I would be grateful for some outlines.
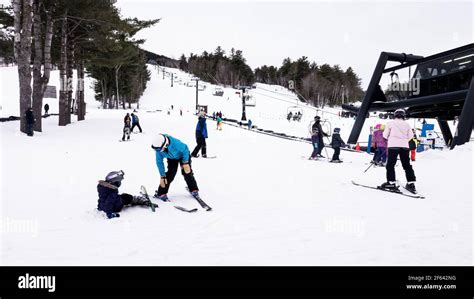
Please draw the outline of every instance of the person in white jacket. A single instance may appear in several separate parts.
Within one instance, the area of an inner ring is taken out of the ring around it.
[[[388,140],[388,159],[386,167],[387,172],[386,174],[387,182],[382,184],[380,187],[384,189],[394,190],[398,189],[396,182],[395,165],[399,155],[401,163],[406,175],[407,183],[405,188],[412,193],[416,193],[415,183],[416,179],[414,171],[410,162],[409,151],[409,140],[413,138],[413,131],[409,124],[404,120],[405,116],[405,111],[402,109],[397,109],[394,113],[394,120],[389,122],[386,126],[383,137]]]

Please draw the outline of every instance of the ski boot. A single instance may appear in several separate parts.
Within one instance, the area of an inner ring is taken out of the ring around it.
[[[150,200],[149,200],[143,196],[133,196],[133,198],[131,202],[131,205],[134,206],[140,205],[141,206],[150,206],[151,203]]]
[[[158,195],[158,191],[156,191],[154,197],[155,197],[165,202],[169,201],[168,196],[167,198],[167,194]]]
[[[395,192],[399,191],[399,187],[396,184],[396,182],[386,182],[379,186],[380,189],[382,189]]]
[[[199,154],[194,155],[192,154],[191,153],[191,157],[196,158],[200,157],[199,156]]]
[[[417,193],[414,182],[408,182],[405,187],[406,190],[414,194],[418,194]]]

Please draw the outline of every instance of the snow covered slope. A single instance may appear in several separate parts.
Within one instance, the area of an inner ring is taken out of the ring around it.
[[[140,185],[146,185],[150,193],[158,186],[159,177],[150,143],[154,133],[169,133],[193,147],[196,118],[193,114],[195,89],[177,84],[173,87],[155,71],[138,113],[144,134],[132,134],[132,142],[120,142],[124,111],[89,108],[85,121],[58,128],[56,116],[44,119],[44,131],[31,138],[18,132],[18,122],[0,123],[0,208],[1,216],[0,265],[472,265],[472,213],[473,149],[471,143],[451,151],[430,151],[419,154],[414,166],[418,180],[417,187],[426,200],[414,199],[375,190],[362,189],[351,184],[351,179],[374,185],[385,181],[385,169],[375,168],[363,173],[372,157],[364,153],[342,152],[342,164],[305,160],[312,150],[310,145],[272,137],[229,126],[218,132],[213,121],[208,120],[208,152],[217,159],[193,159],[193,168],[203,198],[213,209],[210,213],[200,209],[197,213],[189,214],[174,209],[171,204],[158,202],[160,207],[155,214],[145,208],[130,208],[123,211],[120,218],[109,220],[96,210],[97,198],[96,184],[111,170],[125,170],[125,178],[120,191],[138,195]],[[257,95],[257,107],[248,109],[249,115],[258,127],[260,122],[287,123],[272,117],[286,114],[286,103],[271,100],[269,96]],[[211,96],[212,86],[199,94],[203,104],[207,101],[210,111],[219,110],[230,117],[239,118],[240,101],[232,89],[226,89],[223,98]],[[182,176],[178,174],[170,189],[169,196],[174,203],[189,208],[198,206],[197,202],[187,194]],[[15,76],[2,76],[1,98],[16,102]],[[146,112],[158,109],[167,109],[173,103],[174,109],[169,115],[165,112]],[[302,123],[292,128],[306,134],[307,124]],[[397,178],[404,183],[401,166],[397,166]],[[334,119],[334,124],[349,130],[342,119],[340,124]],[[259,105],[266,107],[268,115],[258,109]],[[93,102],[92,91],[87,92],[89,102]],[[265,94],[264,88],[256,88],[256,92]],[[183,117],[178,113],[181,106],[184,110]]]

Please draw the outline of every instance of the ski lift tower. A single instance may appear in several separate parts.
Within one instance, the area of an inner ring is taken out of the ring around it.
[[[195,110],[198,111],[199,111],[198,108],[199,110],[198,97],[198,91],[199,93],[198,87],[199,83],[199,79],[198,77],[194,77],[190,80],[195,81],[196,81],[196,106]]]
[[[246,121],[247,120],[246,115],[246,99],[249,95],[247,94],[247,90],[251,89],[251,87],[249,86],[239,86],[238,89],[241,90],[242,104],[242,116],[241,120],[244,121]]]

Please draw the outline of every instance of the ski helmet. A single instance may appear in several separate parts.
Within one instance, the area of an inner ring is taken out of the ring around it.
[[[375,131],[381,130],[381,126],[383,126],[381,124],[377,124],[374,128],[374,132]]]
[[[152,148],[156,150],[157,149],[161,149],[162,152],[169,144],[169,138],[167,137],[163,134],[159,134],[153,139],[152,144]]]
[[[336,127],[335,129],[334,127],[334,134],[339,134],[340,132],[340,128]]]
[[[394,117],[396,118],[400,118],[404,119],[405,117],[405,110],[403,109],[397,109],[394,113]]]
[[[121,185],[121,181],[122,181],[124,177],[124,173],[121,169],[120,171],[113,171],[107,174],[106,179],[105,177],[106,182],[110,183],[118,187]]]

